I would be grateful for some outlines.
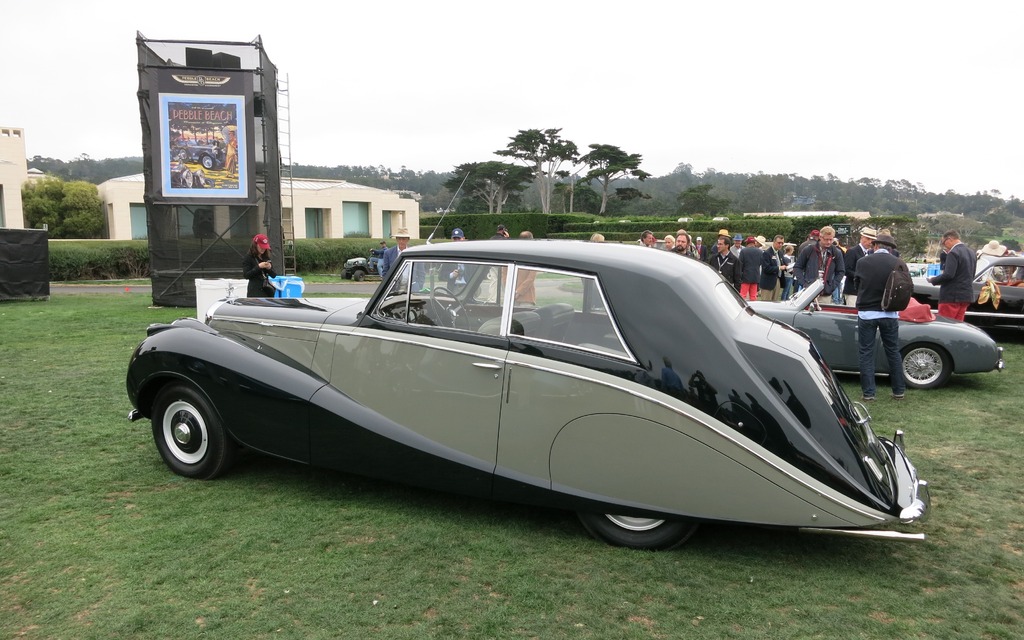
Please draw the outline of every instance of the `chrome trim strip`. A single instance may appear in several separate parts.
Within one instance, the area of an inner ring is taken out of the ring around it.
[[[802,527],[797,530],[802,533],[817,534],[826,534],[850,537],[863,537],[887,539],[896,541],[917,542],[926,540],[926,535],[923,533],[905,533],[894,531],[859,529],[832,529],[822,528]]]
[[[341,335],[348,335],[363,338],[377,339],[392,342],[417,346],[489,360],[499,363],[505,363],[504,350],[501,357],[495,356],[490,356],[473,351],[448,347],[411,339],[398,337],[389,333],[385,335],[364,330],[356,329],[343,330],[339,329],[330,329],[324,328],[322,332],[329,333],[335,333]]]
[[[1021,314],[1016,314],[992,312],[988,312],[966,311],[965,316],[991,317],[994,318],[1012,318],[1020,321],[1022,317]]]
[[[277,322],[277,323],[232,316],[223,315],[219,315],[215,317],[211,317],[209,322],[215,322],[219,321],[258,326],[263,327],[286,328],[307,331],[320,331],[322,325],[318,323],[313,324],[309,323]]]
[[[863,505],[852,506],[830,495],[826,495],[806,481],[794,476],[786,470],[749,447],[746,440],[733,435],[732,430],[726,431],[707,422],[662,400],[623,386],[552,368],[515,360],[510,357],[505,362],[510,366],[516,366],[560,375],[601,385],[653,403],[665,408],[705,427],[714,433],[738,446],[754,457],[802,486],[837,505],[866,517],[871,518],[879,522],[884,522],[886,518],[878,516],[876,512],[865,511]]]

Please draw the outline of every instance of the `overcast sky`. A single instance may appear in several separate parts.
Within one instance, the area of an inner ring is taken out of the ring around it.
[[[27,154],[69,160],[84,153],[95,159],[141,155],[135,32],[155,40],[252,41],[257,35],[290,88],[292,162],[317,165],[365,165],[443,171],[463,162],[491,160],[521,128],[558,128],[584,151],[593,143],[610,144],[643,156],[642,168],[658,177],[687,162],[695,172],[768,173],[907,180],[934,192],[995,192],[1024,198],[1024,138],[1022,124],[1024,2],[720,1],[713,2],[520,0],[513,2],[387,0],[374,2],[113,2],[53,0],[5,2],[0,23],[0,125],[25,128]]]

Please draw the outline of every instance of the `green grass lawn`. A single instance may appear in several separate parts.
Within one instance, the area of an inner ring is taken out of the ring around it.
[[[128,423],[124,376],[129,357],[149,323],[194,315],[194,309],[151,308],[146,294],[55,296],[47,302],[0,303],[0,638],[572,638],[1021,638],[1024,634],[1024,491],[1024,433],[1020,395],[1024,385],[1024,336],[1000,336],[1008,367],[1006,372],[957,377],[942,391],[911,391],[903,404],[881,399],[870,406],[880,435],[905,430],[909,455],[932,487],[933,517],[919,528],[930,536],[924,543],[901,543],[726,526],[704,526],[682,549],[655,554],[614,548],[590,539],[571,513],[448,496],[246,454],[227,477],[207,483],[172,475],[155,451],[148,423]],[[852,396],[859,388],[855,378],[842,379]]]

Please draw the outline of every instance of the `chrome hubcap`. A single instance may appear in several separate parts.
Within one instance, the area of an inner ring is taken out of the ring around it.
[[[622,528],[632,531],[648,531],[662,525],[665,521],[661,519],[646,518],[606,514],[606,517],[616,525]]]
[[[174,426],[173,432],[173,436],[176,442],[181,445],[187,445],[191,439],[192,433],[187,424],[179,422],[178,424]]]

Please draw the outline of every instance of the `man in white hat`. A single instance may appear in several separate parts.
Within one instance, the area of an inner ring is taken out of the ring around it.
[[[856,266],[858,262],[872,252],[872,243],[878,235],[877,231],[871,227],[864,227],[860,232],[860,239],[859,243],[847,251],[844,258],[847,275],[844,284],[843,291],[847,305],[856,307],[857,292],[858,287],[855,281]]]
[[[708,254],[707,247],[703,244],[703,240],[701,236],[697,236],[695,240],[694,249],[700,261],[707,262]]]
[[[408,248],[410,237],[408,230],[404,228],[400,228],[394,235],[397,245],[387,249],[380,264],[380,270],[382,279],[386,278],[391,266],[395,264],[398,260],[399,254],[407,248]]]

